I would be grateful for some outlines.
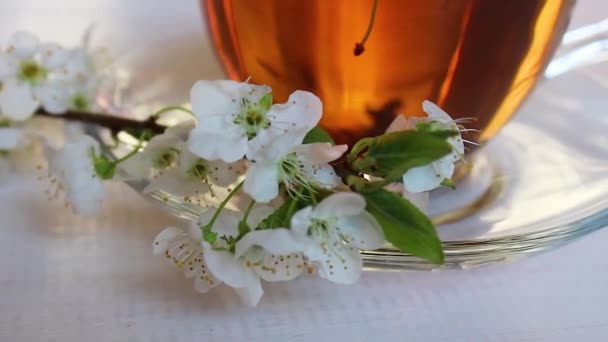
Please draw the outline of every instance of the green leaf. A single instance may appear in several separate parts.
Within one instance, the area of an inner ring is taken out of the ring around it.
[[[444,256],[442,246],[437,234],[435,228],[429,218],[411,203],[397,194],[384,190],[379,190],[374,192],[362,193],[367,202],[367,210],[375,217],[382,227],[387,241],[397,248],[403,251],[427,260],[436,264],[441,264],[444,260]]]
[[[327,142],[333,144],[331,145],[335,145],[334,141],[327,131],[318,126],[317,126],[310,130],[304,138],[303,143],[304,144],[316,143],[321,142]]]
[[[376,137],[367,143],[367,152],[358,157],[353,161],[352,166],[358,171],[368,174],[385,178],[388,183],[399,178],[410,169],[416,167],[426,165],[448,154],[452,151],[452,147],[445,139],[446,131],[424,132],[419,132],[411,130],[390,133]]]
[[[306,203],[290,197],[288,197],[286,201],[276,210],[259,224],[258,228],[263,229],[269,229],[285,227],[289,227],[291,218],[296,211],[306,206]]]
[[[273,101],[272,93],[269,92],[262,96],[258,103],[261,109],[262,109],[265,111],[269,110],[272,105]]]

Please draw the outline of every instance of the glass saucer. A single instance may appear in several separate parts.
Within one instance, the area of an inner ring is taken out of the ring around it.
[[[497,261],[505,261],[558,246],[608,225],[608,116],[605,111],[608,105],[607,91],[608,80],[597,75],[608,75],[607,65],[596,65],[566,73],[543,82],[514,119],[475,158],[474,164],[482,163],[480,169],[493,174],[490,186],[477,202],[477,207],[483,207],[471,215],[459,221],[438,225],[438,231],[444,244],[446,258],[443,265],[433,265],[389,247],[381,250],[363,252],[368,268],[402,267],[427,269],[442,268],[466,268]],[[431,203],[448,202],[459,196],[458,190],[443,189],[431,195]],[[436,220],[443,217],[434,215]]]
[[[509,260],[558,246],[608,225],[608,115],[604,112],[608,106],[608,76],[608,63],[602,63],[570,70],[543,82],[512,121],[486,146],[473,157],[473,169],[456,190],[441,189],[432,193],[429,214],[435,222],[445,250],[445,264],[435,265],[388,246],[380,250],[362,252],[367,269],[404,269],[468,268],[492,262]],[[170,194],[160,191],[144,195],[158,202],[176,216],[188,220],[196,219],[204,208],[200,201],[175,197]],[[441,209],[462,202],[471,203],[466,207],[444,213]],[[131,183],[138,192],[146,186],[145,182]]]

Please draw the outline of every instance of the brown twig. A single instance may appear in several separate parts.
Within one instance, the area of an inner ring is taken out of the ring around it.
[[[156,123],[154,118],[152,117],[144,121],[134,120],[116,116],[106,114],[75,111],[69,111],[62,114],[52,114],[43,110],[40,110],[35,113],[36,115],[72,121],[88,123],[108,128],[114,133],[129,129],[136,130],[148,130],[155,134],[160,134],[165,131],[166,127]]]

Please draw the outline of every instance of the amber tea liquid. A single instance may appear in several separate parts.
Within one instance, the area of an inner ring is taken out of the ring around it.
[[[454,117],[473,117],[478,120],[466,125],[481,131],[469,139],[484,141],[494,136],[521,104],[540,77],[566,28],[574,0],[380,0],[374,27],[364,53],[356,58],[353,53],[354,44],[361,39],[368,26],[373,0],[203,0],[203,6],[216,48],[229,77],[236,80],[251,78],[253,83],[271,85],[276,100],[283,101],[296,89],[308,90],[320,96],[324,104],[324,114],[321,124],[335,135],[338,141],[351,144],[358,138],[382,133],[398,112],[407,115],[421,115],[421,102],[426,99],[436,102]]]

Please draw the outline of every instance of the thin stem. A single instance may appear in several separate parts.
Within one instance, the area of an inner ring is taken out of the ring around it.
[[[106,114],[75,111],[69,111],[59,115],[49,113],[43,110],[38,110],[35,115],[53,118],[94,124],[100,126],[108,128],[114,133],[116,133],[126,129],[148,130],[155,134],[160,134],[165,131],[166,127],[156,123],[153,117],[143,121],[129,119]]]
[[[179,106],[169,106],[161,109],[151,115],[152,118],[157,118],[162,114],[166,112],[173,111],[181,111],[189,114],[193,116],[194,118],[194,113],[190,110],[186,108]]]
[[[139,139],[138,144],[134,147],[132,151],[131,151],[126,155],[114,161],[114,165],[117,165],[132,157],[134,155],[138,153],[143,144],[143,142],[145,138],[145,133],[142,133],[142,134]]]
[[[374,0],[370,19],[366,32],[364,36],[360,42],[355,44],[354,53],[355,56],[358,56],[362,54],[365,50],[365,44],[371,34],[375,20],[378,4],[379,0]]]
[[[248,225],[247,220],[256,202],[255,200],[251,200],[251,201],[246,209],[243,217],[238,226],[239,233],[235,240],[235,243],[242,239],[242,237],[246,235],[251,229],[252,228]]]
[[[251,211],[253,208],[256,202],[255,200],[251,200],[251,201],[246,209],[246,210],[243,217],[242,222],[244,222],[246,223]]]
[[[240,190],[243,185],[244,181],[241,181],[226,197],[220,204],[217,209],[213,216],[207,225],[201,227],[201,231],[202,229],[204,234],[204,228],[208,227],[209,229],[213,227],[213,225],[219,216],[219,215],[231,198]]]

